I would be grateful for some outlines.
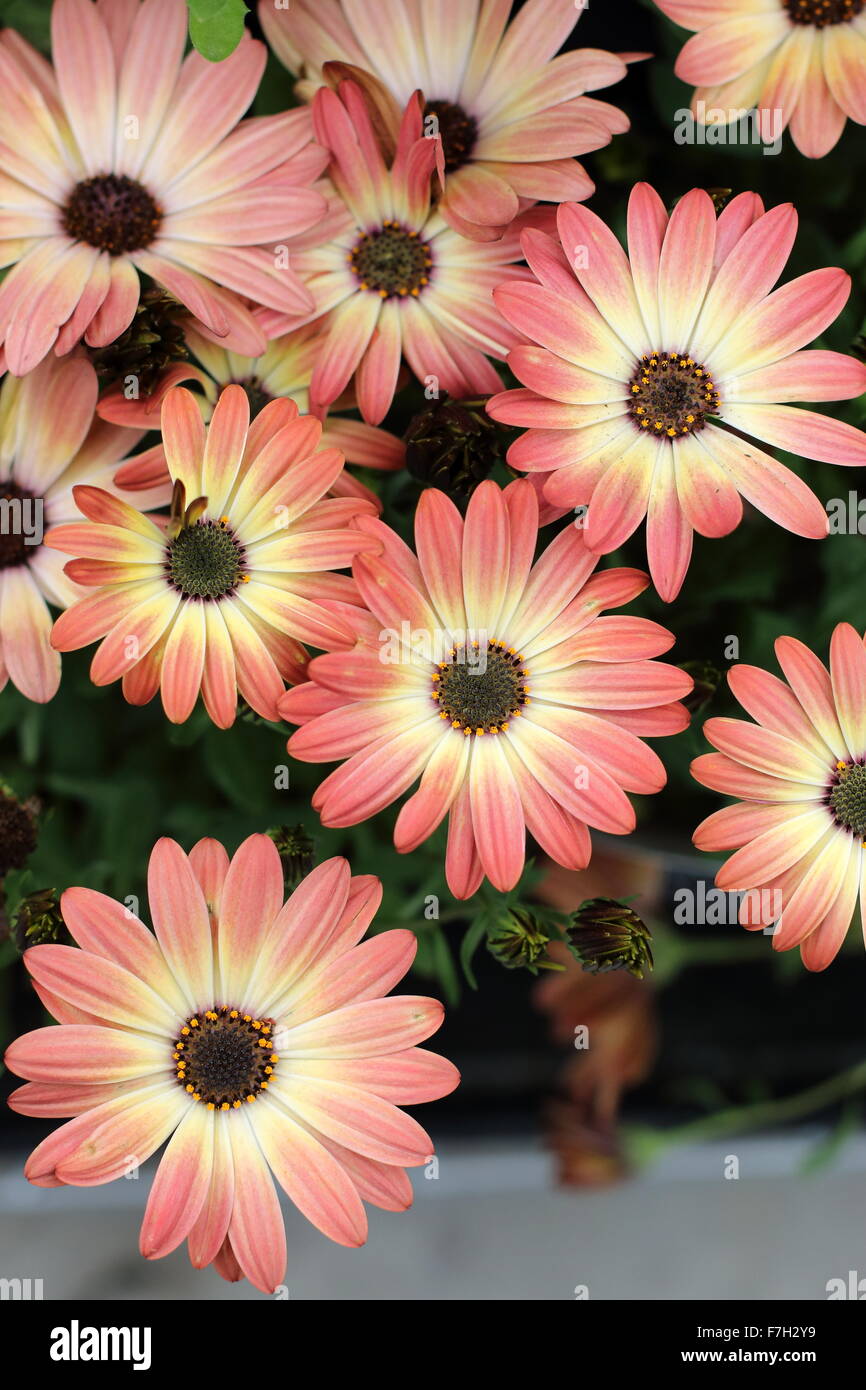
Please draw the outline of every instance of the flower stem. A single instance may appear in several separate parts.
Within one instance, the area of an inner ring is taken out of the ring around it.
[[[636,1158],[653,1159],[662,1150],[676,1144],[705,1141],[786,1123],[824,1109],[866,1089],[866,1061],[862,1061],[835,1075],[794,1095],[740,1106],[733,1106],[661,1132],[634,1131]]]

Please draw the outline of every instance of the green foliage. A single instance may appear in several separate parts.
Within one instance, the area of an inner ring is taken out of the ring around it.
[[[197,51],[210,62],[218,62],[228,57],[237,47],[243,36],[247,11],[245,0],[187,0],[189,11],[189,28],[190,38]]]
[[[0,26],[13,28],[19,32],[31,43],[42,51],[47,51],[50,45],[50,7],[42,0],[0,0]]]
[[[840,1156],[847,1142],[861,1128],[863,1107],[861,1098],[853,1098],[842,1107],[835,1123],[810,1151],[803,1160],[800,1171],[806,1175],[814,1174],[832,1166]]]

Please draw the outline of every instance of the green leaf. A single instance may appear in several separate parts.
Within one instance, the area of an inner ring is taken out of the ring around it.
[[[230,732],[212,728],[205,734],[202,745],[209,775],[215,785],[220,789],[232,806],[256,816],[263,816],[273,788],[273,754],[269,758],[268,741],[262,737],[261,730],[240,721]]]
[[[227,58],[239,45],[244,33],[247,8],[244,0],[188,0],[189,12],[189,30],[191,41],[199,53],[207,60],[215,63]]]
[[[450,946],[443,930],[437,925],[430,933],[432,948],[432,959],[435,972],[446,998],[446,1003],[451,1007],[455,1007],[459,1001],[460,993],[459,978],[455,969]]]
[[[475,919],[465,934],[461,944],[459,956],[462,969],[468,984],[474,990],[478,989],[477,981],[471,967],[471,962],[476,950],[486,935],[488,924],[488,915],[483,910]]]
[[[850,1098],[844,1107],[837,1123],[809,1152],[802,1161],[799,1170],[804,1175],[811,1175],[829,1166],[836,1159],[846,1142],[859,1127],[862,1104],[861,1098]]]
[[[253,112],[256,116],[278,114],[300,104],[294,93],[294,82],[284,66],[273,54],[269,52],[267,63],[255,97]],[[368,471],[355,468],[354,473],[370,487]],[[377,491],[375,479],[372,488]],[[378,481],[381,486],[381,476]]]
[[[25,868],[18,870],[12,870],[7,873],[3,882],[3,890],[6,898],[5,907],[7,919],[11,921],[24,897],[36,887],[31,869]],[[11,959],[17,958],[17,953],[13,950]]]
[[[14,28],[44,53],[50,52],[50,29],[51,7],[34,0],[0,0],[0,26]]]

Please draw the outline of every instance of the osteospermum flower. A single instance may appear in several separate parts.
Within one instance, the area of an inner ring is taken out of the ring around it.
[[[0,336],[11,372],[25,374],[51,350],[64,354],[82,338],[96,348],[109,343],[128,327],[140,298],[139,271],[154,278],[218,336],[259,334],[241,296],[286,312],[302,311],[309,299],[290,268],[262,243],[278,243],[316,223],[326,208],[322,197],[310,187],[324,166],[325,154],[312,145],[308,112],[302,111],[239,123],[254,95],[267,58],[264,45],[247,37],[225,61],[212,64],[193,51],[184,59],[188,7],[180,0],[55,0],[52,13],[53,70],[14,30],[4,30],[0,42],[2,186],[3,217],[0,226],[0,263],[12,266],[0,289]]]
[[[303,727],[289,738],[289,752],[304,762],[348,759],[321,784],[312,801],[327,826],[347,826],[372,816],[404,794],[420,776],[420,786],[399,811],[394,842],[401,853],[417,847],[450,815],[445,872],[452,892],[461,899],[473,895],[486,875],[499,891],[512,888],[523,870],[526,827],[552,859],[569,868],[584,868],[590,857],[589,826],[620,835],[633,830],[636,816],[625,792],[654,793],[666,782],[662,764],[640,736],[678,733],[689,721],[679,701],[693,683],[680,669],[651,659],[674,643],[668,630],[641,618],[599,616],[602,609],[626,602],[647,587],[644,573],[622,568],[591,576],[597,562],[576,526],[565,528],[533,566],[539,524],[536,495],[525,479],[500,488],[488,479],[473,492],[464,522],[456,506],[437,489],[423,492],[416,514],[417,557],[376,518],[359,518],[355,525],[382,540],[383,554],[359,556],[353,574],[370,612],[357,616],[358,640],[353,650],[316,657],[309,665],[308,680],[280,700],[281,715]]]
[[[748,664],[731,667],[728,678],[733,694],[755,722],[717,717],[706,722],[704,732],[718,752],[700,756],[692,763],[692,775],[703,785],[741,799],[708,817],[695,831],[694,844],[707,851],[736,850],[715,876],[719,889],[745,892],[738,915],[741,924],[751,929],[774,926],[773,945],[778,951],[800,946],[803,963],[812,971],[826,968],[842,946],[860,895],[861,918],[866,922],[866,885],[863,850],[866,836],[866,650],[858,632],[844,622],[831,635],[829,671],[810,649],[791,637],[779,637],[774,648],[787,682]]]
[[[293,73],[302,74],[297,93],[309,100],[330,73],[349,73],[377,96],[380,105],[401,110],[417,88],[425,94],[425,119],[441,133],[446,181],[440,209],[452,226],[469,236],[485,240],[501,235],[521,207],[536,200],[584,199],[594,191],[594,185],[574,156],[596,151],[630,126],[621,110],[584,94],[621,81],[632,57],[587,48],[554,57],[578,21],[583,7],[570,0],[529,0],[509,25],[510,4],[502,0],[450,0],[435,6],[424,0],[294,0],[285,8],[260,0],[259,13],[264,32],[278,57]]]
[[[204,419],[209,420],[220,391],[229,384],[241,385],[248,397],[252,419],[271,401],[288,397],[303,415],[310,410],[310,383],[319,346],[320,324],[310,324],[272,341],[257,359],[226,350],[190,327],[186,327],[183,340],[190,357],[167,368],[149,395],[129,399],[123,380],[101,397],[97,410],[101,418],[146,429],[158,428],[161,406],[172,386],[184,381],[194,381],[203,393],[201,404]],[[397,437],[382,429],[359,421],[332,416],[323,422],[322,446],[340,449],[348,463],[379,470],[394,471],[405,463],[405,446]],[[332,493],[374,499],[374,494],[344,469],[331,488]],[[153,465],[152,477],[145,477],[140,468],[136,469],[136,484],[161,478],[165,468],[163,451],[157,446],[148,456]],[[354,406],[352,395],[336,404],[340,409]]]
[[[73,495],[78,484],[102,489],[115,499],[132,496],[117,484],[118,465],[143,434],[96,420],[97,380],[92,366],[82,359],[48,360],[22,380],[7,376],[0,386],[0,689],[10,680],[27,698],[44,704],[55,695],[60,681],[61,658],[49,643],[52,621],[48,605],[64,608],[80,599],[86,591],[63,572],[63,559],[44,544],[46,528],[82,518]],[[168,501],[170,488],[156,483],[133,497],[143,512]]]
[[[148,894],[155,935],[122,904],[88,888],[70,888],[62,897],[63,918],[78,947],[37,945],[23,956],[38,993],[59,1023],[19,1037],[6,1052],[7,1067],[29,1081],[9,1098],[13,1110],[43,1118],[74,1116],[35,1148],[24,1169],[36,1186],[101,1185],[138,1168],[168,1139],[152,1185],[141,1230],[140,1249],[147,1258],[161,1258],[187,1240],[191,1262],[272,1293],[285,1277],[286,1235],[273,1179],[322,1233],[346,1247],[362,1245],[368,1232],[364,1201],[393,1212],[408,1208],[413,1196],[405,1168],[429,1161],[433,1144],[422,1128],[396,1106],[435,1099],[452,1091],[460,1077],[449,1061],[416,1046],[439,1028],[444,1011],[436,1000],[408,995],[383,998],[408,969],[417,947],[413,932],[394,929],[359,944],[381,901],[381,884],[371,876],[352,877],[345,859],[331,859],[312,870],[284,904],[280,856],[268,836],[252,835],[231,859],[216,840],[200,840],[188,858],[173,840],[161,839],[150,856]]]
[[[681,51],[674,70],[685,82],[697,84],[692,108],[706,120],[727,123],[739,119],[746,109],[757,107],[766,138],[776,139],[788,127],[798,149],[808,157],[821,158],[837,144],[848,118],[860,124],[866,123],[866,17],[864,0],[724,0],[655,0],[664,13],[686,29],[697,31]]]
[[[53,527],[45,544],[75,557],[65,574],[94,591],[65,612],[54,626],[51,643],[64,652],[103,638],[91,664],[91,679],[99,686],[123,677],[123,694],[133,704],[146,704],[160,689],[164,708],[173,723],[187,719],[200,692],[209,715],[222,728],[233,724],[238,692],[260,716],[274,720],[285,680],[301,679],[306,661],[305,641],[326,649],[351,642],[352,631],[333,609],[352,596],[351,580],[329,572],[349,564],[356,552],[377,547],[376,540],[346,527],[353,515],[373,508],[361,499],[324,497],[344,465],[338,449],[318,449],[322,424],[311,417],[299,417],[292,401],[273,401],[250,426],[248,395],[237,385],[222,392],[207,432],[195,397],[183,387],[175,387],[166,398],[161,417],[165,455],[174,489],[172,516],[166,528],[96,487],[75,488],[75,503],[89,520]]]
[[[485,353],[502,359],[516,338],[492,303],[492,289],[506,277],[526,278],[526,268],[510,264],[521,258],[518,223],[495,245],[472,242],[450,229],[431,202],[431,182],[440,141],[423,136],[421,108],[416,97],[406,105],[393,162],[387,167],[360,87],[349,81],[340,84],[339,93],[320,88],[312,105],[316,138],[333,152],[329,173],[337,190],[324,225],[293,243],[292,261],[315,300],[315,316],[330,315],[319,337],[310,391],[313,408],[331,405],[355,377],[356,398],[365,421],[377,425],[391,406],[403,354],[415,375],[431,389],[459,397],[495,391],[502,383]],[[301,324],[273,315],[266,321],[272,334]]]
[[[599,554],[615,550],[646,518],[650,573],[660,595],[669,602],[679,591],[689,564],[693,534],[720,537],[734,530],[742,518],[741,496],[795,534],[816,538],[828,533],[827,512],[805,483],[750,439],[822,461],[848,465],[866,465],[866,435],[847,424],[786,403],[854,398],[866,389],[866,365],[838,352],[800,350],[836,319],[850,292],[850,277],[841,269],[815,270],[773,290],[793,246],[798,219],[791,204],[765,212],[758,196],[748,193],[734,198],[717,217],[709,194],[696,188],[680,201],[669,218],[655,190],[639,183],[628,202],[628,252],[595,214],[576,204],[562,205],[558,212],[559,241],[527,229],[522,244],[538,283],[502,286],[494,296],[500,311],[532,342],[511,351],[508,364],[527,389],[502,393],[487,406],[496,419],[531,428],[508,451],[513,466],[545,474],[544,495],[556,507],[586,506],[586,544]]]

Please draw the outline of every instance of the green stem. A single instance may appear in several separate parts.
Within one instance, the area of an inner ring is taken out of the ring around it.
[[[866,1088],[866,1061],[862,1061],[830,1078],[792,1096],[747,1105],[730,1107],[707,1117],[703,1117],[657,1134],[657,1148],[664,1148],[677,1144],[707,1140],[787,1123],[841,1101]]]

